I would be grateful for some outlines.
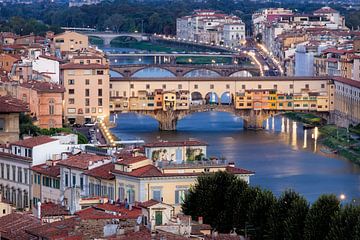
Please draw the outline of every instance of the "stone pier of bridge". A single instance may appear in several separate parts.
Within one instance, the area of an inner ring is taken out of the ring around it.
[[[177,122],[184,117],[193,113],[200,112],[216,111],[223,112],[228,112],[240,117],[244,120],[244,129],[262,129],[264,120],[275,114],[274,111],[264,110],[253,110],[249,109],[245,110],[237,110],[232,106],[208,106],[204,106],[192,108],[188,110],[175,110],[167,111],[157,110],[153,111],[149,110],[145,110],[131,111],[142,115],[146,115],[151,117],[157,120],[159,124],[159,130],[164,131],[175,131],[177,126]]]

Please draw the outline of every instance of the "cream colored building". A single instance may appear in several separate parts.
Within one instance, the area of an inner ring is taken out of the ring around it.
[[[197,177],[204,173],[208,173],[220,171],[226,171],[234,174],[248,183],[251,175],[255,173],[244,169],[237,168],[227,162],[219,160],[211,160],[199,162],[195,161],[188,164],[175,164],[162,162],[161,166],[156,166],[149,162],[149,159],[139,159],[133,160],[131,164],[127,162],[118,161],[115,166],[112,172],[116,177],[117,194],[119,201],[126,201],[132,204],[136,202],[145,202],[153,199],[174,206],[175,213],[180,212],[182,203],[189,188],[195,184]]]
[[[94,122],[99,120],[103,120],[107,121],[109,117],[109,108],[110,104],[109,99],[109,66],[102,63],[100,58],[95,60],[93,57],[86,58],[84,57],[81,59],[82,63],[76,63],[81,60],[75,58],[73,62],[68,63],[61,66],[61,81],[66,90],[64,94],[64,113],[65,123],[77,123]],[[94,60],[97,63],[93,63]]]
[[[87,49],[89,46],[88,36],[80,34],[76,32],[71,31],[67,31],[65,32],[54,36],[53,40],[55,49],[60,51],[61,53],[64,52],[69,52],[81,50],[80,51]]]
[[[4,202],[1,193],[0,196],[0,217],[2,217],[9,214],[13,212],[14,208],[12,207],[10,203],[6,202]]]

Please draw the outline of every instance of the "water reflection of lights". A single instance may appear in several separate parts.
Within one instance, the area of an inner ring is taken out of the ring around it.
[[[266,130],[269,130],[269,119],[267,117],[266,122],[266,128],[265,126]]]
[[[307,148],[307,129],[305,129],[304,132],[304,139],[303,148]]]
[[[314,140],[314,151],[315,153],[317,149],[317,145],[318,133],[318,127],[315,127],[314,130],[313,138]]]
[[[286,124],[286,128],[287,130],[285,131],[289,133],[290,131],[290,123],[289,119],[287,119]]]
[[[297,148],[297,122],[294,121],[292,127],[292,138],[291,145],[296,148]]]
[[[276,118],[272,117],[272,128],[275,132],[275,119]]]
[[[284,133],[285,131],[285,119],[286,118],[282,117],[281,122],[281,132]]]

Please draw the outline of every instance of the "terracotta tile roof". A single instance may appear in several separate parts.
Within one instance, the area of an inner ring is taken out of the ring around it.
[[[47,224],[40,226],[34,227],[27,230],[28,233],[39,238],[48,239],[80,239],[82,238],[78,238],[80,236],[73,235],[75,230],[75,226],[76,226],[80,223],[80,219],[75,217],[67,219],[60,221],[58,221]],[[77,238],[71,238],[73,237],[77,237]]]
[[[125,165],[129,165],[139,162],[149,159],[145,156],[131,156],[129,157],[124,157],[122,161],[121,159],[118,163]]]
[[[21,60],[21,56],[17,54],[2,54],[2,56],[8,56],[16,60],[16,61],[20,61]]]
[[[0,96],[0,113],[15,113],[28,112],[29,110],[28,106],[22,101],[17,99],[10,96]]]
[[[55,141],[59,141],[56,139],[52,138],[48,136],[36,136],[38,137],[34,137],[18,141],[11,143],[11,145],[13,145],[30,148]]]
[[[150,200],[140,203],[139,206],[144,208],[148,208],[157,204],[160,203],[160,202],[154,199],[150,199]]]
[[[75,213],[81,220],[87,220],[91,219],[95,220],[100,219],[122,219],[122,216],[113,214],[107,213],[105,211],[97,209],[93,207],[88,207],[88,208],[81,210]]]
[[[108,67],[107,65],[99,64],[80,64],[70,63],[66,63],[68,64],[64,64],[59,68],[64,69],[107,69]]]
[[[226,169],[227,172],[235,174],[254,174],[255,172],[240,168],[229,166],[227,166]]]
[[[56,61],[61,62],[64,60],[58,58],[54,56],[44,55],[40,55],[39,58],[43,58]]]
[[[32,239],[31,236],[25,231],[31,228],[41,226],[40,220],[36,218],[32,215],[28,213],[25,213],[15,212],[0,218],[0,225],[1,239],[17,239],[21,240]]]
[[[20,86],[26,88],[34,89],[39,92],[54,93],[61,93],[65,92],[65,88],[61,85],[48,82],[36,81],[29,81],[21,84]]]
[[[56,178],[58,178],[60,175],[60,167],[56,165],[55,166],[51,166],[44,163],[44,164],[37,165],[32,167],[31,170],[37,173],[39,173],[43,175],[50,176]]]
[[[114,239],[121,240],[130,240],[128,239],[135,240],[161,240],[165,239],[172,240],[188,240],[189,238],[171,233],[159,230],[156,231],[156,235],[152,237],[150,232],[147,228],[143,227],[139,229],[141,230],[137,232],[132,231],[124,234],[125,235],[121,235],[114,237],[109,237],[108,240],[116,240]]]
[[[61,204],[57,204],[50,202],[46,203],[42,203],[41,206],[41,217],[61,216],[67,216],[71,215],[69,211],[65,207],[60,205]]]
[[[163,175],[161,171],[156,167],[152,165],[146,165],[146,166],[138,168],[130,172],[126,172],[113,169],[115,170],[111,171],[116,174],[129,176],[142,178],[151,177],[162,177]]]
[[[132,210],[125,208],[124,204],[114,204],[107,203],[103,204],[99,204],[94,206],[92,206],[96,209],[108,212],[114,212],[118,214],[119,214],[122,219],[137,219],[138,216],[142,215],[142,211],[140,207],[134,206],[133,205]]]
[[[348,78],[340,77],[332,77],[333,80],[336,81],[349,85],[355,87],[360,88],[360,81],[353,80]]]
[[[144,147],[169,147],[186,146],[202,146],[207,145],[207,143],[199,141],[189,140],[190,141],[186,141],[170,142],[158,142],[146,144],[145,143]]]
[[[138,168],[130,172],[126,172],[115,169],[111,171],[115,174],[140,178],[162,177],[170,177],[187,176],[192,177],[190,176],[196,177],[201,175],[205,173],[201,172],[197,172],[181,173],[164,173],[159,169],[153,165],[151,164]],[[254,172],[247,170],[230,166],[228,166],[224,169],[227,171],[234,174],[254,174]]]
[[[111,180],[115,178],[111,171],[114,170],[114,163],[109,163],[98,167],[94,168],[90,170],[85,171],[84,174],[90,176],[97,178],[109,180]]]
[[[236,235],[234,236],[235,235],[225,234],[217,234],[219,235],[215,237],[213,236],[204,236],[204,240],[239,240],[240,238],[240,237]]]
[[[315,11],[314,12],[314,13],[319,14],[335,13],[337,13],[339,12],[329,7],[323,7]]]
[[[94,154],[84,153],[80,153],[82,154],[74,155],[73,155],[66,159],[59,162],[58,165],[80,169],[85,170],[87,170],[90,165],[94,163],[100,161],[107,160],[110,158],[107,156],[102,156]]]

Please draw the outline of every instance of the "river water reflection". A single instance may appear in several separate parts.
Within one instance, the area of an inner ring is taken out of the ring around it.
[[[131,114],[124,114],[118,115],[116,128],[112,129],[115,134],[122,139],[142,139],[148,142],[162,140],[172,141],[193,138],[205,141],[209,144],[208,149],[208,156],[222,156],[231,161],[235,162],[237,166],[252,170],[257,173],[251,178],[251,185],[257,185],[271,190],[277,195],[286,189],[291,188],[304,195],[312,203],[321,193],[332,193],[338,196],[343,193],[347,196],[347,200],[360,197],[360,168],[350,162],[335,155],[331,156],[321,153],[323,148],[318,142],[319,133],[315,129],[309,130],[304,130],[301,124],[279,116],[264,122],[265,131],[251,131],[243,130],[243,120],[227,113],[214,112],[193,114],[179,121],[177,132],[160,132],[156,121],[148,117]]]

